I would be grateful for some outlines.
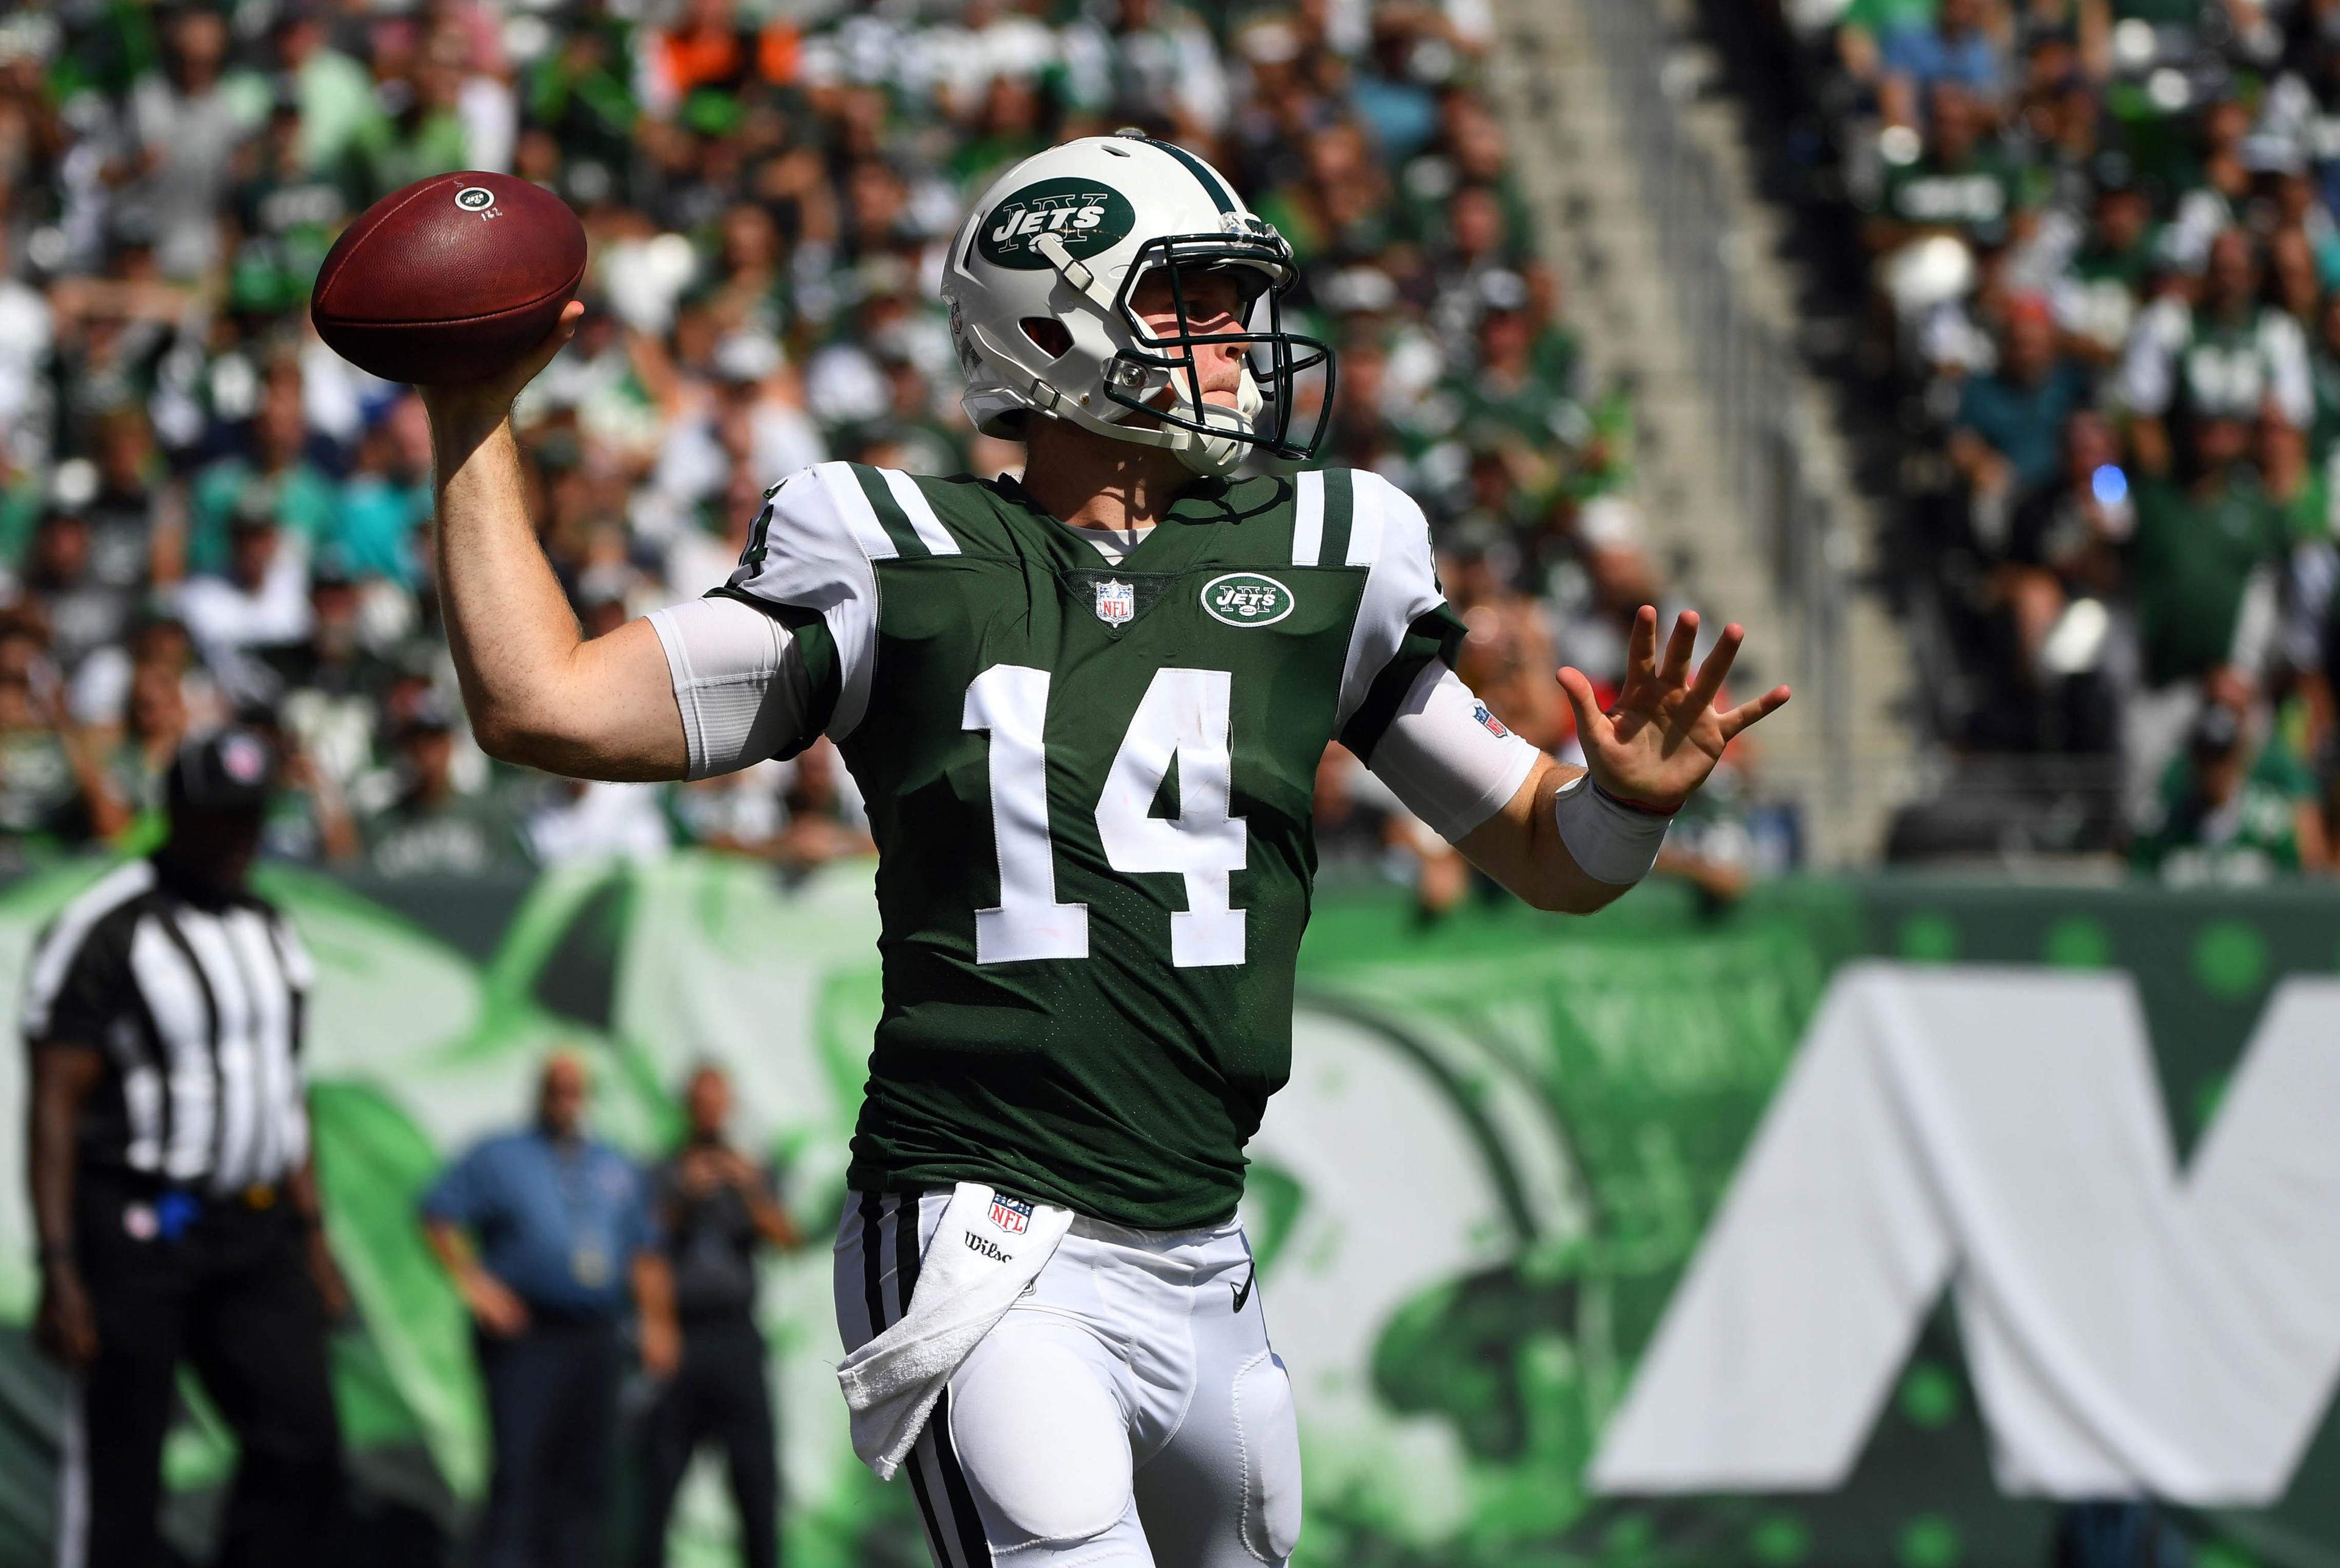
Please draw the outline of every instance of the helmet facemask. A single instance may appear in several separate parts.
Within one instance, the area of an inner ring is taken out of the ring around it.
[[[1204,438],[1178,444],[1180,454],[1197,473],[1228,472],[1252,446],[1289,461],[1312,456],[1328,427],[1332,407],[1333,355],[1328,343],[1284,331],[1280,301],[1296,279],[1288,243],[1256,217],[1230,215],[1226,232],[1156,236],[1141,246],[1115,298],[1113,312],[1128,331],[1131,344],[1117,351],[1104,371],[1106,398],[1164,426]],[[1193,332],[1185,283],[1188,271],[1219,271],[1234,274],[1241,290],[1241,331]],[[1197,349],[1223,350],[1240,347],[1242,372],[1235,406],[1209,402],[1203,393]],[[1159,270],[1168,279],[1175,327],[1166,334],[1155,332],[1131,302],[1140,282]],[[1303,440],[1293,430],[1300,375],[1321,366],[1325,376],[1321,402]]]

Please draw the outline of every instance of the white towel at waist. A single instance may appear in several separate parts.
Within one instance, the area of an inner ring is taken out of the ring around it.
[[[908,1309],[901,1319],[845,1358],[837,1371],[849,1409],[851,1439],[857,1454],[883,1481],[890,1478],[915,1443],[947,1382],[1043,1268],[1068,1231],[1075,1216],[1066,1208],[1002,1198],[995,1219],[995,1189],[984,1183],[957,1183],[930,1245],[925,1251]],[[1009,1228],[1016,1218],[1024,1221],[1021,1232]]]

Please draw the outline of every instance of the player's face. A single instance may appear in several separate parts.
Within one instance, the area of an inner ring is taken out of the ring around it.
[[[1164,338],[1183,332],[1195,338],[1233,333],[1244,330],[1244,298],[1235,280],[1223,273],[1187,269],[1180,273],[1175,292],[1169,273],[1158,268],[1141,278],[1131,295],[1131,304],[1150,334]],[[1232,408],[1237,406],[1243,363],[1243,344],[1231,342],[1224,346],[1199,345],[1194,350],[1203,401]],[[1181,294],[1186,310],[1183,324],[1177,309]],[[1165,388],[1161,400],[1166,407],[1173,391]]]

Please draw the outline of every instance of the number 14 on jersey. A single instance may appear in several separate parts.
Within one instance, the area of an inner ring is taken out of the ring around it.
[[[1183,968],[1242,964],[1244,958],[1244,911],[1230,908],[1230,875],[1246,866],[1247,842],[1244,819],[1231,816],[1231,674],[1221,670],[1165,667],[1155,673],[1116,752],[1096,810],[1096,824],[1108,863],[1119,872],[1176,874],[1184,878],[1187,908],[1169,914],[1169,945],[1173,965]],[[990,733],[988,776],[1000,878],[1000,904],[976,911],[977,962],[986,964],[1036,959],[1086,959],[1089,955],[1088,907],[1056,899],[1055,854],[1048,824],[1045,725],[1051,676],[1047,670],[999,664],[981,673],[967,690],[962,728]],[[1178,769],[1178,816],[1159,818],[1151,809],[1174,762]]]

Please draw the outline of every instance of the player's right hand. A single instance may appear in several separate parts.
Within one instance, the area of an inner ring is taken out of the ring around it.
[[[502,421],[520,392],[549,365],[575,334],[584,313],[582,303],[571,301],[544,339],[526,354],[503,370],[475,382],[417,386],[436,435],[443,441],[475,435]]]
[[[68,1262],[52,1265],[45,1274],[35,1327],[35,1342],[44,1353],[68,1367],[84,1367],[97,1356],[98,1339],[94,1309],[76,1267]]]

